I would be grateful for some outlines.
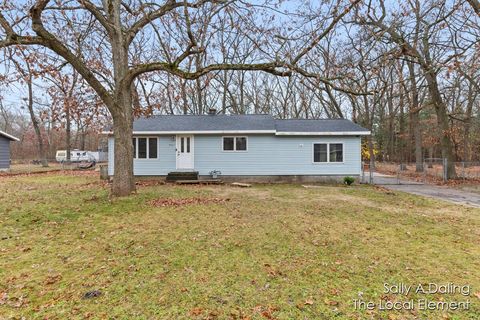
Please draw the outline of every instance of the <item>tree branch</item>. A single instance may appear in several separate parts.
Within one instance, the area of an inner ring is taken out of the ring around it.
[[[199,0],[198,2],[192,3],[181,1],[169,0],[158,9],[148,13],[140,19],[135,22],[127,31],[126,43],[129,44],[132,42],[138,32],[147,25],[153,21],[161,17],[175,9],[179,8],[184,6],[188,8],[198,8],[207,3],[223,3],[225,0]]]
[[[355,6],[362,0],[352,0],[350,6],[349,6],[339,15],[334,18],[326,29],[311,42],[310,45],[303,49],[291,62],[292,64],[296,64],[299,60],[316,46],[317,46],[320,41],[328,34],[331,32],[331,31],[340,20]]]
[[[480,1],[476,0],[467,0],[468,2],[480,18]]]
[[[113,30],[112,26],[107,19],[100,11],[95,5],[88,0],[79,0],[79,3],[82,4],[85,8],[87,10],[93,15],[106,30],[109,34],[112,34]]]
[[[188,80],[195,80],[213,71],[226,70],[262,71],[279,76],[287,76],[291,75],[291,71],[288,70],[282,71],[276,69],[284,66],[279,63],[269,63],[247,64],[214,64],[204,67],[193,72],[184,71],[176,67],[175,65],[161,62],[154,63],[150,63],[138,65],[130,69],[126,82],[131,81],[142,74],[155,71],[165,71]]]
[[[114,105],[114,100],[110,94],[83,62],[82,60],[75,55],[62,43],[53,35],[46,30],[41,19],[42,13],[49,1],[50,0],[38,0],[30,10],[30,14],[32,18],[32,28],[37,35],[36,39],[41,39],[41,45],[47,47],[62,57],[72,65],[92,87],[104,101],[106,105],[110,107]]]

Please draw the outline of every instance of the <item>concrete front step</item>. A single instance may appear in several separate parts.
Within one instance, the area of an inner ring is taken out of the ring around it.
[[[176,171],[172,172],[169,172],[166,178],[166,181],[172,182],[170,181],[187,180],[198,180],[198,171],[184,171],[186,172],[180,171]]]
[[[202,180],[178,180],[174,183],[179,184],[223,184],[223,182],[219,179],[204,179]]]

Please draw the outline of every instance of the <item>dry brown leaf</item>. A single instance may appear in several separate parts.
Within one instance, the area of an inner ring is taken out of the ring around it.
[[[197,308],[193,308],[190,312],[191,315],[194,316],[198,316],[202,314],[203,313],[203,309],[198,307]]]
[[[62,276],[59,274],[55,275],[52,275],[48,276],[46,280],[44,282],[45,285],[50,285],[55,283],[62,279]]]
[[[2,305],[6,303],[7,303],[8,299],[8,294],[5,292],[4,292],[0,294],[0,305]]]
[[[329,305],[332,306],[336,306],[340,303],[339,302],[331,300],[326,299],[324,302]]]

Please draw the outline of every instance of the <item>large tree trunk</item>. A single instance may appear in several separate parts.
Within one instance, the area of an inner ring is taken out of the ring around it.
[[[65,111],[66,111],[66,162],[69,163],[71,162],[71,122],[70,109],[70,105],[68,104]],[[66,102],[70,104],[70,100]]]
[[[127,82],[129,68],[128,49],[128,45],[123,34],[121,19],[120,4],[120,0],[115,0],[113,5],[109,9],[113,22],[115,31],[111,38],[115,88],[113,105],[108,106],[113,118],[114,144],[114,174],[112,186],[112,196],[127,196],[135,191],[135,183],[133,169],[133,146],[132,142],[133,130],[133,97],[132,99],[133,86],[133,82]]]
[[[447,159],[447,179],[451,179],[456,178],[455,161],[452,142],[450,136],[450,128],[448,120],[447,108],[441,96],[438,86],[436,75],[433,70],[426,70],[425,76],[427,81],[430,96],[435,108],[437,119],[437,126],[440,142],[442,157]]]
[[[228,76],[227,71],[224,71],[223,74],[223,82],[222,101],[222,109],[221,113],[224,114],[226,114],[227,108],[227,98]]]
[[[399,154],[395,152],[396,137],[395,122],[394,124],[395,118],[395,114],[393,104],[393,99],[391,95],[387,93],[388,118],[388,145],[387,149],[388,159],[390,161],[399,161],[398,155]],[[395,159],[394,157],[395,154]]]
[[[403,94],[400,94],[399,103],[400,112],[399,121],[399,133],[398,137],[400,156],[399,154],[400,164],[400,169],[402,170],[406,170],[406,161],[407,163],[406,150],[405,135],[406,129],[405,120],[404,103],[404,99]]]
[[[82,128],[80,135],[80,149],[82,150],[86,150],[86,140],[87,130],[84,128]]]
[[[182,111],[184,115],[187,115],[189,110],[188,109],[188,102],[187,91],[186,87],[187,83],[186,80],[180,80],[181,88],[181,94],[183,106]]]
[[[113,129],[115,142],[114,145],[114,175],[112,187],[112,194],[116,196],[127,196],[135,191],[135,184],[133,172],[133,150],[132,139],[133,121],[132,108],[128,101],[131,100],[130,92],[121,94],[122,97],[119,102],[124,112],[116,112],[112,114],[113,120]]]
[[[471,123],[473,107],[475,100],[476,96],[474,93],[475,89],[472,83],[470,83],[469,88],[467,106],[465,114],[464,126],[463,147],[463,162],[470,162],[470,149],[469,151],[470,146],[469,141],[470,143],[470,135]]]
[[[413,62],[409,62],[408,65],[411,87],[410,88],[412,96],[411,102],[411,106],[410,110],[413,129],[413,133],[415,146],[415,152],[416,172],[423,172],[424,168],[423,167],[422,144],[422,139],[419,116],[420,110],[419,96],[416,82],[414,66]]]
[[[419,118],[419,111],[414,111],[411,116],[413,129],[413,130],[415,149],[416,172],[423,172],[424,168],[423,167],[423,162],[422,141],[422,137]]]
[[[48,163],[41,133],[40,127],[36,116],[33,107],[33,90],[32,77],[29,73],[27,82],[28,88],[28,108],[30,116],[37,140],[40,159],[43,167],[48,167]]]

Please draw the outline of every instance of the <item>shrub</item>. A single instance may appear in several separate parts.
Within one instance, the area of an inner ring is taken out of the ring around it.
[[[353,184],[355,180],[353,177],[347,176],[345,177],[344,177],[343,181],[345,182],[343,183],[349,186]]]

